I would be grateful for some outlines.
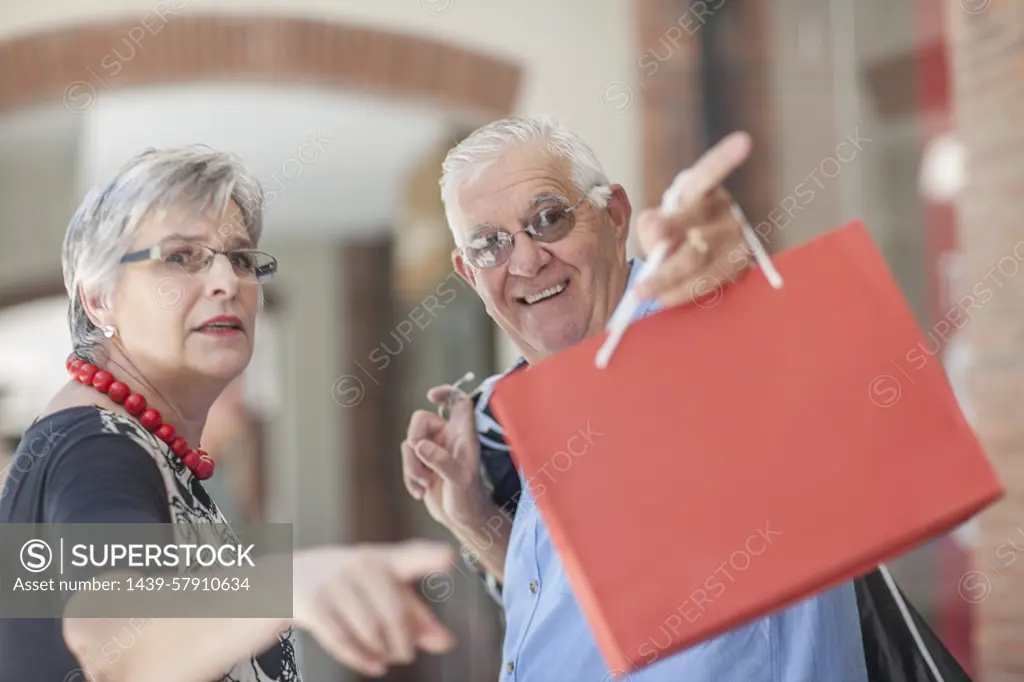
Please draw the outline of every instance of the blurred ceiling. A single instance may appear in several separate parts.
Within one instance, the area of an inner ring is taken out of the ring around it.
[[[18,291],[43,289],[59,294],[60,268],[58,255],[68,222],[89,187],[107,179],[127,159],[146,148],[202,143],[238,154],[264,184],[268,195],[265,244],[299,239],[313,242],[387,232],[402,215],[400,210],[416,167],[454,142],[460,126],[449,113],[428,104],[373,97],[366,93],[329,91],[311,87],[208,83],[110,92],[100,89],[95,103],[78,114],[59,104],[23,110],[0,118],[0,253],[20,254],[0,267],[0,300],[19,300]],[[68,104],[81,105],[84,100],[80,91]]]
[[[0,157],[18,167],[20,175],[31,175],[36,186],[44,179],[59,207],[59,225],[25,225],[22,219],[6,224],[4,230],[59,230],[61,238],[71,213],[88,188],[108,178],[129,157],[147,148],[201,143],[238,154],[268,190],[267,235],[272,239],[308,236],[361,235],[390,229],[414,167],[448,140],[454,142],[457,123],[439,107],[382,99],[363,94],[329,92],[306,87],[210,83],[101,92],[91,108],[78,114],[60,105],[20,112],[0,118]],[[4,196],[4,216],[39,216],[38,196],[20,192]],[[25,206],[9,205],[23,200]]]
[[[113,93],[100,92],[95,105],[84,114],[78,169],[79,192],[109,176],[128,158],[145,148],[201,143],[238,154],[264,185],[268,195],[267,234],[272,239],[309,235],[366,234],[390,229],[413,167],[447,138],[454,140],[454,125],[440,109],[355,94],[341,94],[291,86],[244,86],[222,83],[209,84],[139,89]]]

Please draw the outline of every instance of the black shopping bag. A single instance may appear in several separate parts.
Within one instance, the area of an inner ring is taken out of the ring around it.
[[[885,567],[881,566],[872,572],[858,578],[854,581],[861,623],[862,635],[869,682],[971,682],[970,678],[916,610],[904,596]]]

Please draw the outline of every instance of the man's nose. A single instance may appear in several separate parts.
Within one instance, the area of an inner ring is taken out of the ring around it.
[[[524,232],[521,232],[515,236],[512,253],[509,262],[509,273],[521,277],[532,277],[551,260],[551,256],[541,245]]]

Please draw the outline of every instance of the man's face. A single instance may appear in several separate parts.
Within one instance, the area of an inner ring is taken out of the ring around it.
[[[575,227],[561,240],[543,244],[521,231],[546,209],[571,206],[583,196],[571,181],[571,163],[536,144],[513,148],[488,167],[473,184],[460,187],[450,208],[458,244],[463,245],[499,230],[515,235],[509,260],[492,268],[475,268],[457,249],[453,256],[455,268],[477,291],[490,315],[531,362],[562,350],[604,329],[624,291],[628,276],[625,252],[631,208],[623,189],[615,185],[607,207],[599,210],[588,200],[581,201],[570,217]]]

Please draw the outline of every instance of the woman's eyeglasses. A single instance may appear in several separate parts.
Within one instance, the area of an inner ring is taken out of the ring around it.
[[[469,264],[478,269],[485,269],[497,267],[508,261],[512,253],[516,236],[523,233],[541,243],[553,243],[565,238],[575,227],[575,212],[582,202],[607,186],[597,186],[570,206],[566,199],[554,199],[561,203],[543,208],[527,222],[524,229],[516,233],[500,229],[473,235],[465,246],[458,248],[461,254]]]
[[[263,282],[271,278],[277,272],[277,259],[266,252],[248,248],[241,248],[226,250],[218,250],[202,243],[186,240],[169,240],[152,247],[126,254],[121,260],[122,263],[150,260],[160,260],[166,267],[177,269],[188,274],[196,274],[209,268],[217,255],[224,255],[241,279]]]

